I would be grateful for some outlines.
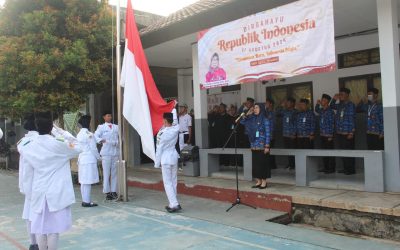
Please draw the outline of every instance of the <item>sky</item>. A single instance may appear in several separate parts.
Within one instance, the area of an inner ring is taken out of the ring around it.
[[[166,16],[180,9],[193,3],[199,1],[197,0],[130,0],[132,1],[132,5],[134,9],[152,13],[157,14],[162,16]],[[127,3],[127,0],[120,0],[120,3],[122,7],[126,7]],[[116,5],[116,4],[118,0],[109,0],[110,4]],[[3,4],[5,0],[0,0],[0,6],[3,5]]]
[[[132,2],[132,7],[136,10],[138,10],[148,12],[155,14],[166,16],[180,9],[193,3],[199,1],[197,0],[131,0]],[[120,0],[120,3],[122,7],[126,7],[127,3],[127,0]],[[110,4],[116,5],[116,4],[118,0],[109,0]]]

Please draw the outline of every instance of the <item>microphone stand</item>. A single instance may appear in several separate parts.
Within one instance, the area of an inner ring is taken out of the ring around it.
[[[242,202],[241,201],[239,190],[239,186],[238,169],[238,165],[237,156],[238,158],[237,151],[237,128],[241,119],[242,119],[242,116],[240,116],[231,133],[229,137],[225,143],[222,149],[222,150],[226,150],[225,149],[232,136],[234,136],[234,145],[235,149],[234,154],[235,158],[235,162],[236,182],[236,199],[234,203],[225,211],[228,212],[234,207],[237,205],[241,204],[247,206],[251,208],[255,209],[257,208],[253,206]]]

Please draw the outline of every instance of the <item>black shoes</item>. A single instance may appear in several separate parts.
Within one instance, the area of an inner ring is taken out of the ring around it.
[[[29,246],[29,250],[39,250],[39,248],[37,244],[34,244]]]
[[[118,194],[116,192],[112,192],[111,195],[114,199],[118,199]]]
[[[175,207],[171,208],[168,206],[165,207],[165,208],[169,213],[173,213],[178,212],[182,210],[182,208],[179,204]]]
[[[262,185],[260,184],[256,185],[254,185],[250,188],[258,188]]]
[[[98,206],[98,204],[91,202],[90,203],[82,202],[82,207],[93,207]]]
[[[106,193],[106,200],[110,200],[109,201],[113,200],[117,200],[118,198],[118,194],[115,192],[108,192],[110,193]]]

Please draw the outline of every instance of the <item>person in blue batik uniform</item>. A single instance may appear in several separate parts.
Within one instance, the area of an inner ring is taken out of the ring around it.
[[[274,101],[273,100],[268,98],[269,99],[266,99],[265,107],[266,117],[269,120],[271,129],[271,138],[270,147],[273,148],[275,143],[275,138],[274,134],[275,132],[274,128],[275,122]],[[270,165],[271,169],[275,169],[277,168],[275,156],[274,155],[270,155]]]
[[[355,121],[356,109],[354,104],[349,99],[350,90],[346,88],[341,88],[340,93],[335,95],[331,104],[332,109],[336,110],[335,122],[336,128],[336,133],[338,141],[338,149],[345,149],[354,150],[355,145],[354,141],[355,125]],[[355,174],[355,159],[350,157],[342,157],[344,167],[343,171],[339,171],[339,173],[342,172],[346,175],[351,175]],[[339,101],[339,103],[335,102]]]
[[[334,111],[330,108],[329,104],[332,98],[328,94],[323,94],[321,100],[318,100],[316,105],[315,110],[319,115],[320,140],[322,149],[328,149],[326,150],[334,149],[334,119],[335,115]],[[328,174],[335,172],[335,157],[323,157],[324,168],[319,171]]]
[[[363,100],[358,106],[357,109],[367,114],[367,146],[369,150],[384,150],[384,139],[383,116],[383,108],[381,104],[377,102],[378,98],[379,90],[375,88],[372,88],[368,90],[367,96],[368,94],[367,100]]]
[[[278,116],[282,117],[282,127],[283,131],[284,147],[287,149],[294,149],[297,147],[296,142],[296,120],[297,110],[295,109],[295,105],[296,101],[294,98],[290,97],[283,103],[281,105],[283,109],[279,110],[276,111],[276,116]],[[288,168],[289,169],[294,169],[295,167],[295,160],[294,156],[288,156],[289,163]]]
[[[299,112],[297,113],[296,120],[297,147],[300,149],[312,149],[313,147],[315,127],[315,116],[312,110],[309,109],[309,103],[310,103],[308,99],[301,99],[298,105]]]
[[[268,119],[266,118],[261,105],[257,104],[248,111],[246,116],[241,120],[241,124],[243,124],[248,135],[252,152],[252,173],[253,177],[256,181],[256,185],[252,186],[252,188],[256,188],[263,189],[267,188],[267,178],[271,178],[271,170],[269,164],[269,159],[268,159],[270,150],[271,130],[270,123]]]

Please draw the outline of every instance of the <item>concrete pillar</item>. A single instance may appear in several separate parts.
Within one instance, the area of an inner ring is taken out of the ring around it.
[[[184,103],[186,102],[185,97],[185,80],[184,69],[177,69],[177,73],[178,97],[178,102],[180,103]]]
[[[125,120],[124,124],[125,126],[125,132],[124,137],[125,141],[126,149],[125,159],[127,163],[127,167],[139,167],[141,162],[140,147],[140,137],[136,130]]]
[[[398,13],[397,0],[377,0],[378,27],[379,31],[379,38],[381,69],[384,118],[385,146],[384,162],[385,182],[386,191],[400,192],[400,132],[399,128],[400,122],[400,76],[399,43],[398,20]]]
[[[207,108],[207,94],[206,90],[201,90],[200,87],[199,75],[198,58],[198,47],[197,43],[192,45],[193,74],[194,109],[195,117],[195,138],[197,146],[201,148],[209,148],[208,131]]]

